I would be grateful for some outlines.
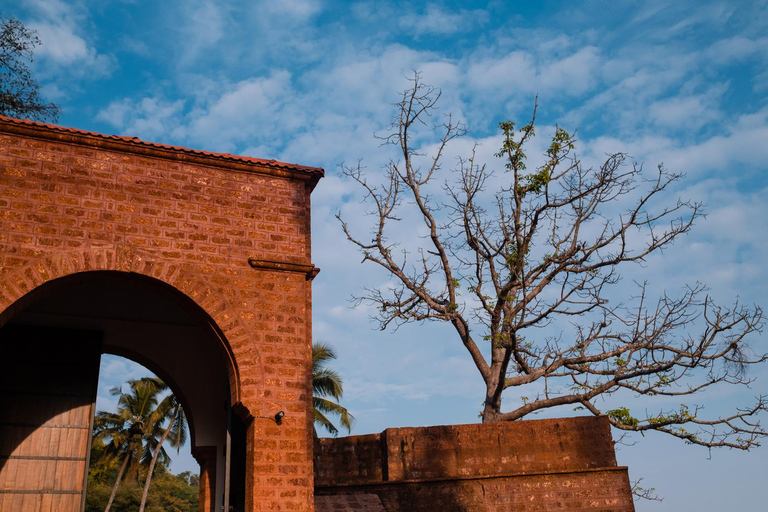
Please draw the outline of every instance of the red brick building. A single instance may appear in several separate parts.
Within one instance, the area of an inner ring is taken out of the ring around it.
[[[324,170],[278,162],[203,152],[0,117],[0,326],[0,357],[4,362],[0,386],[1,406],[0,510],[78,510],[83,484],[97,371],[85,372],[78,362],[97,360],[102,351],[129,356],[156,372],[182,397],[190,422],[193,453],[202,464],[202,510],[219,511],[225,502],[236,510],[312,510],[311,317],[311,281],[315,274],[310,251],[310,195]],[[55,375],[55,379],[34,383],[39,374]],[[285,414],[278,426],[273,417],[282,410]]]

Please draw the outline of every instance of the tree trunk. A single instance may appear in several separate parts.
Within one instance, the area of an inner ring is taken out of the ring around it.
[[[114,485],[110,496],[104,512],[109,512],[117,492],[120,483],[123,475],[128,463],[130,457],[130,453],[127,453],[122,464],[118,473],[116,481]]]
[[[497,404],[493,403],[490,398],[484,405],[482,416],[482,423],[488,423],[502,421],[500,418],[500,409]]]
[[[163,445],[167,438],[173,426],[174,422],[179,410],[178,402],[171,416],[170,417],[169,424],[163,434],[154,451],[148,470],[139,510],[139,512],[144,512],[153,473],[156,463]]]
[[[488,375],[485,379],[486,387],[486,393],[482,417],[483,423],[499,421],[498,415],[501,413],[501,402],[502,392],[504,388],[504,377],[509,357],[505,357],[505,350],[501,347],[492,349],[492,361],[489,367]]]

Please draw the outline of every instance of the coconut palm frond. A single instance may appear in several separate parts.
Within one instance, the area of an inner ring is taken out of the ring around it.
[[[334,351],[329,345],[317,341],[312,348],[312,373],[313,403],[314,407],[313,416],[315,427],[314,431],[316,436],[318,426],[333,435],[338,435],[338,429],[325,414],[339,415],[339,425],[351,433],[351,426],[354,418],[347,409],[336,402],[324,398],[329,397],[338,401],[343,395],[343,382],[341,376],[334,370],[327,367],[328,363],[337,357]]]

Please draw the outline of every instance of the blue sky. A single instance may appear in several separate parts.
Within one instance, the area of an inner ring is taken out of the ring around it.
[[[649,280],[659,290],[703,280],[721,302],[740,301],[768,306],[768,286],[763,259],[768,250],[765,197],[768,187],[768,2],[742,1],[425,2],[346,2],[329,0],[237,1],[24,0],[4,6],[2,14],[17,17],[41,37],[35,70],[47,97],[62,107],[61,125],[214,151],[222,151],[324,167],[328,174],[313,194],[313,262],[323,270],[314,283],[314,336],[335,346],[347,392],[344,402],[358,418],[353,433],[376,432],[390,426],[476,422],[483,394],[482,382],[451,330],[439,325],[407,325],[394,333],[374,331],[366,307],[350,309],[348,299],[363,286],[385,286],[388,277],[358,263],[361,258],[345,240],[333,215],[341,209],[359,230],[366,230],[360,191],[338,174],[338,164],[362,161],[374,173],[388,158],[372,135],[387,126],[393,106],[413,69],[421,70],[425,82],[442,88],[441,108],[467,123],[470,132],[450,153],[458,156],[476,140],[489,164],[498,145],[497,123],[503,119],[526,120],[538,94],[540,134],[557,124],[577,133],[584,162],[596,162],[608,152],[627,151],[635,160],[688,175],[674,193],[706,203],[707,215],[688,237],[628,277]],[[712,452],[650,434],[619,450],[619,462],[666,498],[663,503],[638,503],[640,511],[761,509],[768,500],[768,447],[750,453]],[[747,404],[754,395],[768,392],[768,369],[756,369],[752,390],[725,390],[705,398],[708,411]],[[112,378],[134,371],[111,359],[104,372]],[[765,336],[753,338],[758,351],[768,351]]]

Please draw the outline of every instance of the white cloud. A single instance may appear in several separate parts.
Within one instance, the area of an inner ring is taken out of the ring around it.
[[[765,143],[768,138],[768,124],[760,127],[750,129],[736,130],[725,135],[714,136],[700,143],[665,152],[655,155],[671,169],[678,169],[692,175],[716,171],[731,174],[738,174],[746,170],[762,169],[768,159],[768,147]]]
[[[496,92],[510,94],[530,93],[536,91],[535,79],[536,75],[536,64],[532,55],[524,51],[513,51],[500,58],[489,57],[475,63],[470,64],[468,71],[468,79],[471,85],[482,93]]]
[[[78,10],[83,6],[78,4],[78,2],[67,3],[61,0],[28,0],[28,3],[31,9],[32,9],[47,19],[59,19],[69,17],[72,15],[73,3]]]
[[[61,25],[35,23],[31,25],[32,29],[36,30],[43,44],[37,52],[40,57],[47,58],[58,64],[65,65],[70,65],[76,61],[89,61],[93,59],[93,51],[89,49],[84,39],[73,33],[72,28]]]
[[[125,392],[129,391],[125,385],[128,380],[137,379],[149,376],[156,377],[153,373],[137,363],[121,357],[108,354],[103,354],[99,371],[99,377],[96,408],[99,411],[112,411],[116,410],[117,402],[117,398],[110,393],[113,388],[121,388]]]
[[[762,141],[768,140],[768,111],[764,110],[733,119],[730,124],[722,124],[720,133],[699,141],[686,143],[669,137],[645,136],[627,140],[605,137],[591,141],[583,141],[584,160],[589,163],[599,162],[605,153],[619,151],[629,152],[634,159],[645,163],[649,172],[659,162],[671,171],[687,174],[665,197],[668,203],[679,198],[703,202],[707,216],[699,220],[690,234],[682,238],[670,249],[649,259],[645,267],[630,270],[624,277],[628,279],[650,279],[653,285],[676,291],[685,284],[701,281],[712,287],[716,300],[727,305],[738,295],[748,297],[747,302],[759,301],[764,295],[763,273],[760,262],[768,249],[768,230],[760,220],[768,216],[764,197],[766,192],[762,178],[768,158],[768,149]]]
[[[133,53],[144,58],[151,58],[153,54],[153,51],[147,41],[128,35],[121,37],[120,44],[122,49],[130,53]]]
[[[553,53],[546,52],[547,45],[540,45],[537,51],[517,49],[502,55],[487,54],[477,59],[468,59],[467,80],[473,91],[480,95],[486,96],[497,109],[507,101],[520,102],[532,104],[533,96],[538,95],[544,104],[553,105],[572,97],[578,97],[597,87],[601,83],[605,61],[598,48],[592,46],[570,47],[566,51]],[[563,42],[555,40],[553,44]]]
[[[705,58],[711,62],[720,65],[728,65],[743,61],[757,54],[768,55],[768,37],[764,37],[753,39],[742,36],[734,36],[736,37],[727,38],[716,41],[704,51]]]
[[[173,23],[173,27],[180,35],[177,45],[180,49],[181,58],[178,64],[182,66],[193,65],[204,53],[214,47],[225,37],[228,26],[230,22],[227,4],[209,0],[196,0],[192,2],[185,2],[182,8],[175,11],[176,15],[183,17],[183,23]]]
[[[453,12],[448,11],[436,4],[430,2],[422,13],[406,12],[399,20],[400,27],[417,36],[426,35],[439,35],[444,36],[461,32],[467,32],[475,30],[487,20],[488,12],[481,10],[467,10],[463,9]]]
[[[543,66],[539,73],[538,84],[542,91],[556,91],[570,95],[581,95],[593,87],[597,83],[598,69],[602,63],[602,59],[597,48],[593,47],[583,47],[573,54],[560,60],[549,63]]]
[[[422,65],[431,60],[430,55],[399,44],[392,44],[375,52],[364,50],[345,56],[328,69],[320,70],[312,73],[317,87],[329,95],[323,99],[326,107],[337,113],[347,114],[351,113],[368,115],[375,114],[378,119],[388,121],[392,103],[398,99],[398,93],[407,88],[409,83],[406,77],[413,77],[413,69],[419,69]]]
[[[260,9],[269,15],[284,14],[295,20],[305,21],[320,12],[322,8],[321,0],[283,0],[276,2],[267,0],[260,3]]]
[[[183,100],[170,101],[159,98],[148,97],[137,101],[125,99],[110,103],[107,107],[98,112],[95,119],[106,122],[118,130],[124,135],[136,136],[149,141],[168,141],[178,124],[183,106]]]
[[[695,132],[711,122],[721,119],[723,114],[720,106],[723,95],[728,91],[728,84],[712,84],[704,94],[693,94],[689,95],[681,94],[655,101],[649,105],[647,112],[648,119],[658,126],[683,132]]]
[[[83,25],[87,16],[82,5],[76,4],[72,5],[56,0],[36,0],[31,4],[37,16],[28,24],[29,28],[36,31],[41,43],[35,53],[44,65],[46,75],[54,75],[60,80],[62,73],[81,78],[87,77],[91,79],[110,75],[114,70],[116,65],[114,57],[109,54],[100,53],[82,34]]]
[[[276,71],[267,77],[255,77],[226,87],[224,91],[217,94],[210,98],[207,104],[194,108],[189,115],[190,120],[187,125],[179,128],[175,133],[177,137],[190,139],[196,143],[205,143],[220,151],[233,151],[237,144],[248,143],[258,140],[268,144],[270,139],[281,137],[288,130],[295,130],[302,125],[302,111],[292,108],[293,92],[290,73],[286,71]]]

